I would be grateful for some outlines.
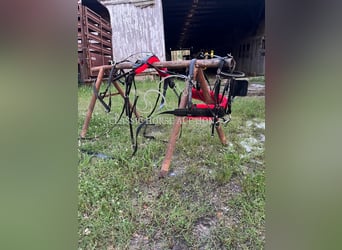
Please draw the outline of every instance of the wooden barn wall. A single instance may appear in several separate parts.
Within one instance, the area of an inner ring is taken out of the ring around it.
[[[265,23],[264,21],[260,23],[258,30],[254,33],[256,34],[251,35],[240,41],[240,42],[233,52],[233,55],[237,62],[237,69],[242,71],[250,75],[265,75]]]
[[[117,61],[121,60],[134,53],[141,52],[152,52],[160,58],[160,60],[165,60],[165,40],[164,36],[163,13],[161,0],[155,0],[153,5],[142,8],[130,3],[118,3],[107,1],[101,1],[109,11],[110,15],[112,30],[113,58]]]

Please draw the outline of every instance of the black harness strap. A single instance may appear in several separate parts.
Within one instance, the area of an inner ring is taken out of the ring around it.
[[[195,57],[194,59],[192,59],[189,66],[188,81],[189,82],[188,87],[188,97],[187,108],[190,109],[192,108],[192,89],[194,84],[193,83],[194,72],[196,61]]]
[[[212,127],[211,135],[214,136],[214,128],[219,126],[220,118],[225,124],[230,121],[225,119],[226,115],[231,113],[231,105],[233,97],[232,90],[235,81],[234,76],[240,72],[235,73],[234,68],[235,68],[235,64],[231,67],[229,73],[222,72],[222,70],[226,61],[227,57],[222,57],[214,56],[220,59],[216,74],[216,80],[213,89],[214,94],[213,98],[215,103],[214,107],[207,104],[208,108],[203,108],[203,105],[197,107],[192,102],[192,92],[195,87],[197,91],[200,91],[200,85],[196,84],[198,82],[193,79],[196,59],[192,59],[189,66],[187,80],[187,90],[188,96],[185,108],[180,108],[162,112],[156,115],[164,114],[168,114],[185,117],[205,117],[212,118]],[[142,128],[147,126],[151,116],[155,111],[161,94],[159,94],[153,109],[144,121],[140,123],[136,130],[135,143],[133,143],[134,138],[133,134],[131,117],[136,104],[137,98],[134,101],[133,107],[129,112],[131,138],[133,146],[133,156],[137,151],[138,147],[137,138]],[[174,82],[166,78],[164,81],[163,91],[162,96],[165,97],[166,93],[168,87],[173,88],[177,95],[176,91],[174,88]],[[228,76],[227,82],[226,82],[220,98],[221,82],[221,76]],[[151,67],[156,69],[156,71],[162,74],[169,74],[168,70],[161,70],[155,67],[151,63],[146,63]],[[221,106],[227,92],[228,90],[228,98],[225,107]],[[160,108],[163,107],[164,102],[164,97],[161,102]],[[211,88],[208,78],[205,75],[205,78]],[[160,93],[161,82],[160,80],[159,89]],[[178,99],[180,102],[181,94],[180,94]],[[231,57],[229,54],[227,58]]]
[[[221,57],[219,57],[220,61],[218,66],[216,76],[216,80],[214,86],[214,94],[215,108],[212,110],[213,114],[213,119],[211,131],[211,136],[214,136],[214,128],[218,126],[219,126],[219,118],[223,117],[224,115],[225,114],[221,115],[219,113],[222,109],[222,107],[220,107],[220,103],[222,100],[223,99],[219,100],[219,96],[221,85],[221,81],[220,74],[222,70],[223,66],[225,62],[225,59]]]
[[[166,77],[166,79],[164,81],[162,97],[161,103],[159,108],[162,108],[165,101],[166,92],[168,87],[170,87],[174,92],[179,99],[179,94],[178,94],[176,89],[175,88],[175,83],[168,77],[171,76],[180,75],[176,73],[165,69],[161,69],[148,62],[145,63],[151,68],[155,69],[161,77]],[[154,113],[157,104],[160,98],[160,94],[158,94],[158,95],[155,106],[154,107],[151,113],[148,117]],[[160,93],[161,87],[159,84],[159,91],[158,93]]]
[[[135,110],[138,98],[138,96],[135,96],[135,97],[132,107],[130,107],[130,103],[129,96],[131,91],[132,85],[133,85],[136,90],[136,87],[134,79],[135,74],[133,70],[127,77],[126,80],[126,85],[124,101],[124,105],[123,110],[126,110],[125,111],[127,118],[128,116],[129,124],[130,136],[132,145],[134,145],[134,140],[133,125],[132,116]],[[121,115],[124,114],[122,113],[124,112],[122,110]]]
[[[142,128],[144,127],[145,128],[144,133],[143,132],[144,137],[151,139],[155,139],[154,136],[147,136],[145,132],[148,125],[155,125],[149,123],[151,117],[155,111],[160,97],[159,93],[152,111],[149,114],[145,119],[145,120],[140,123],[136,130],[135,140],[134,149],[132,156],[134,156],[137,151],[138,147],[138,137]],[[179,105],[181,97],[182,94],[179,94],[176,89],[175,83],[174,82],[170,76],[164,80],[163,98],[161,102],[161,104],[159,108],[160,109],[163,107],[166,89],[169,87],[172,88],[176,95],[178,99],[178,105]],[[158,92],[160,93],[161,84],[161,80],[159,86],[159,90]],[[163,114],[163,111],[162,113],[158,113],[157,115]]]
[[[93,93],[94,93],[96,97],[104,107],[106,112],[109,113],[111,110],[111,98],[108,105],[104,102],[104,95],[100,94],[100,96],[96,88],[96,82],[94,82],[93,87]],[[106,92],[108,91],[107,89]],[[108,87],[107,88],[108,90]]]
[[[163,89],[162,98],[160,106],[161,109],[164,106],[166,94],[168,87],[173,88],[174,88],[175,84],[172,80],[171,78],[168,78],[164,80]]]
[[[118,80],[122,78],[123,77],[125,77],[125,81],[123,83],[125,86],[125,96],[123,97],[124,99],[124,105],[117,121],[116,120],[116,124],[120,121],[122,117],[126,110],[126,114],[127,116],[130,112],[127,110],[127,106],[129,110],[129,96],[131,89],[132,83],[134,84],[135,90],[136,88],[134,80],[134,73],[131,72],[133,71],[130,71],[121,75],[119,79],[119,77],[117,77],[113,80]],[[133,76],[131,75],[133,74]]]
[[[105,90],[104,91],[99,93],[97,89],[96,90],[95,82],[93,85],[93,93],[94,93],[96,97],[104,107],[106,112],[109,113],[111,110],[111,93],[110,89],[111,85],[113,82],[119,80],[119,82],[121,78],[126,77],[129,73],[130,72],[125,73],[124,71],[116,69],[115,65],[113,65],[111,69],[109,77],[107,82],[107,86]],[[108,105],[104,100],[104,99],[107,95],[108,91],[109,93],[109,100]]]
[[[214,117],[216,114],[219,119],[225,115],[225,112],[223,108],[222,107],[218,109],[214,108],[215,109],[205,108],[197,108],[193,107],[192,109],[182,108],[166,111],[159,113],[160,114],[171,114],[176,116],[187,117]]]

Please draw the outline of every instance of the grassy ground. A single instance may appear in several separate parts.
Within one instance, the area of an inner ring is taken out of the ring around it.
[[[217,136],[210,137],[210,124],[206,122],[200,123],[192,121],[183,125],[182,134],[175,151],[169,176],[159,180],[158,175],[172,125],[173,117],[168,115],[158,116],[154,119],[156,126],[148,126],[147,133],[156,139],[139,138],[139,150],[133,158],[130,143],[129,133],[125,117],[119,125],[112,126],[123,104],[118,96],[112,99],[114,111],[107,114],[98,102],[96,106],[87,136],[95,136],[107,131],[101,139],[93,141],[79,141],[79,249],[263,249],[265,242],[265,179],[264,138],[265,122],[264,97],[244,97],[235,99],[232,110],[232,121],[224,129],[230,143],[226,148],[222,146]],[[79,128],[81,128],[92,92],[90,87],[79,87]],[[144,115],[151,108],[143,100],[143,94],[149,89],[158,89],[155,82],[138,82],[139,108]],[[169,89],[166,107],[162,110],[176,108],[177,100]],[[154,100],[156,94],[150,91],[145,100]],[[84,151],[100,153],[97,158]],[[179,83],[180,90],[183,85]]]
[[[263,76],[256,76],[254,77],[248,77],[248,80],[251,82],[255,82],[261,84],[265,84],[265,77]]]

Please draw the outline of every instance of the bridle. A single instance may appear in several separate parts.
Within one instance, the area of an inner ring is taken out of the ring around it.
[[[206,103],[203,95],[203,91],[197,81],[193,80],[197,59],[192,59],[189,66],[188,73],[186,76],[168,71],[168,68],[158,68],[153,65],[155,62],[159,62],[159,58],[152,54],[144,59],[136,61],[131,70],[126,72],[116,68],[117,63],[112,66],[105,90],[99,93],[94,85],[94,94],[108,113],[111,111],[111,86],[113,82],[118,81],[125,86],[124,98],[124,104],[117,123],[121,119],[124,113],[128,117],[130,136],[133,149],[133,155],[137,152],[138,146],[137,138],[142,128],[149,124],[150,119],[157,109],[158,104],[161,96],[163,97],[160,103],[159,110],[164,106],[166,92],[168,88],[172,88],[180,101],[181,95],[177,93],[173,79],[177,77],[186,79],[188,88],[186,90],[188,96],[185,108],[178,108],[157,113],[156,115],[168,114],[185,117],[189,119],[199,119],[212,121],[211,126],[211,135],[213,136],[214,132],[214,128],[220,125],[220,123],[227,124],[230,120],[232,102],[235,96],[243,96],[247,95],[248,81],[244,80],[237,80],[237,78],[245,76],[243,72],[235,71],[235,62],[230,54],[224,57],[216,56],[212,56],[216,59],[219,59],[219,64],[217,68],[215,82],[212,90],[207,77],[205,77],[210,89],[209,94],[214,103]],[[129,97],[130,97],[132,86],[136,92],[135,76],[140,74],[149,68],[155,69],[161,79],[159,86],[159,91],[154,106],[151,111],[144,120],[141,120],[134,135],[132,117],[138,101],[139,96],[135,95],[134,100],[131,106]],[[228,67],[228,71],[223,71],[227,59],[233,63]],[[226,79],[223,89],[221,92],[222,79]],[[194,99],[203,102],[195,104],[193,102]],[[163,93],[160,92],[163,81]],[[105,102],[105,97],[109,97],[108,102]]]

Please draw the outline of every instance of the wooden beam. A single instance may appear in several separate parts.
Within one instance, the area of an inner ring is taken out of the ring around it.
[[[158,68],[162,68],[165,67],[169,69],[177,69],[189,67],[191,60],[184,60],[182,61],[162,61],[153,63],[152,65]],[[202,60],[197,60],[196,63],[197,67],[201,67],[212,68],[218,67],[220,60],[218,59],[204,59]],[[115,65],[115,68],[120,69],[132,69],[135,63],[129,62],[122,62],[124,63],[119,63]],[[104,66],[93,67],[90,69],[94,72],[98,71],[102,68],[105,70],[113,68],[112,67],[112,65],[102,65]],[[230,67],[231,67],[235,64],[235,60],[232,58],[227,58],[229,59],[225,59],[225,66]]]

